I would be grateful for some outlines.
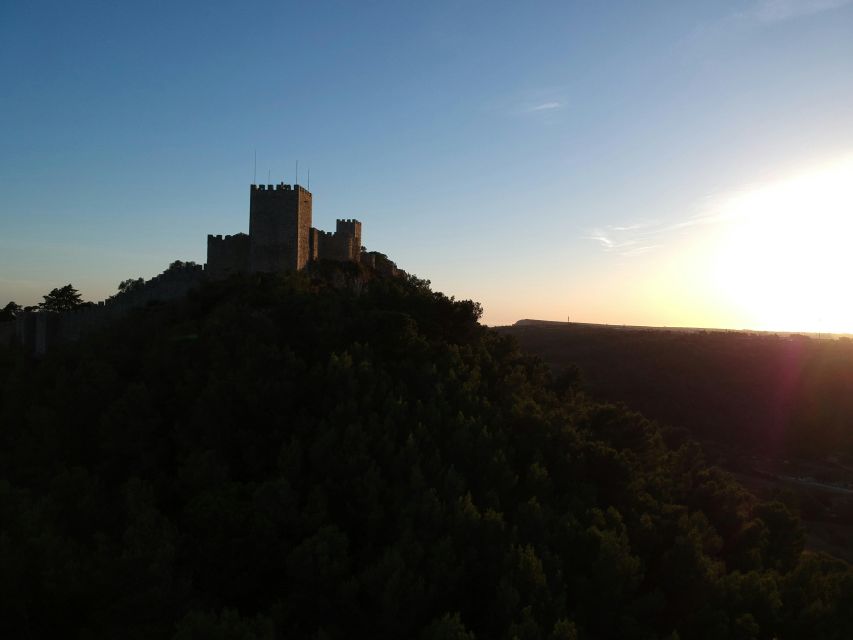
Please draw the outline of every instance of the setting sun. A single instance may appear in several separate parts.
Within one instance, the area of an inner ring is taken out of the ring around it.
[[[731,305],[732,311],[743,317],[746,325],[761,329],[824,332],[853,332],[853,297],[848,293],[853,263],[851,256],[851,239],[853,235],[853,155],[830,164],[804,172],[791,178],[755,188],[731,198],[719,211],[726,227],[715,253],[712,276],[720,297]]]

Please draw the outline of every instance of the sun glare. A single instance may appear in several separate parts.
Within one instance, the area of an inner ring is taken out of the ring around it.
[[[748,327],[757,329],[822,332],[853,333],[853,296],[850,289],[853,276],[853,155],[840,161],[801,174],[793,178],[756,188],[732,198],[720,212],[727,228],[716,254],[712,275],[719,294]]]

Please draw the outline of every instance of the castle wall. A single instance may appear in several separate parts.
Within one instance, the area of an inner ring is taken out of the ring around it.
[[[121,317],[131,310],[156,301],[168,301],[186,296],[189,290],[205,279],[221,279],[237,273],[252,272],[276,273],[302,270],[312,260],[353,261],[368,265],[381,272],[393,275],[404,273],[382,254],[374,252],[362,252],[362,223],[353,219],[337,219],[335,233],[325,232],[312,228],[312,194],[301,186],[281,183],[277,185],[250,185],[250,234],[239,233],[229,236],[207,235],[207,266],[178,263],[141,286],[115,295],[105,301],[60,314],[40,312],[20,314],[13,323],[0,324],[0,345],[15,340],[31,352],[43,353],[53,344],[76,340],[85,333]]]
[[[348,261],[353,260],[354,251],[353,246],[353,236],[341,233],[332,233],[321,231],[317,232],[318,259],[341,261]]]
[[[49,312],[36,313],[35,355],[44,355],[51,344],[55,344],[57,336],[61,329],[61,319],[60,314]]]
[[[204,270],[201,265],[185,264],[171,268],[135,289],[120,293],[104,301],[63,313],[39,312],[22,312],[15,319],[16,340],[29,352],[42,356],[54,345],[78,340],[84,334],[107,324],[124,316],[133,309],[143,307],[152,302],[173,300],[185,297],[189,291],[206,278]]]
[[[319,237],[320,231],[313,227],[309,229],[309,261],[313,261],[319,259]]]
[[[0,323],[0,346],[9,346],[14,343],[16,332],[16,322],[13,320]]]
[[[20,312],[15,319],[15,323],[16,339],[27,352],[34,353],[36,344],[36,313]]]
[[[360,262],[365,265],[368,266],[385,275],[396,277],[405,273],[396,267],[398,266],[384,254],[376,251],[362,252],[360,256]]]
[[[248,272],[249,268],[250,246],[250,238],[247,234],[239,233],[232,236],[208,235],[207,246],[207,272],[209,277],[215,279],[222,279],[235,274]]]
[[[309,233],[312,217],[312,197],[310,192],[298,185],[291,186],[281,183],[277,185],[251,185],[250,198],[250,246],[249,269],[253,272],[271,272],[294,271],[304,268],[309,259]]]

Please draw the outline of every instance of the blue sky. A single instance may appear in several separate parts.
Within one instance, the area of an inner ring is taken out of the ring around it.
[[[310,166],[315,227],[332,229],[336,217],[358,217],[364,223],[364,242],[449,294],[483,301],[490,325],[530,317],[664,325],[741,326],[773,324],[708,287],[699,255],[714,261],[706,239],[720,233],[717,210],[732,194],[785,179],[853,154],[853,2],[842,0],[747,0],[712,2],[477,2],[95,2],[63,3],[10,1],[0,5],[0,140],[0,302],[36,303],[51,288],[71,282],[89,299],[103,299],[124,277],[153,276],[175,259],[204,261],[206,234],[246,231],[255,151],[259,181],[292,181],[298,159],[302,181]]]

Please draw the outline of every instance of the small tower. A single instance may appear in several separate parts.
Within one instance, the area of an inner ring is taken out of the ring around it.
[[[336,222],[336,234],[344,236],[348,236],[352,238],[352,253],[348,259],[358,262],[360,258],[362,243],[362,236],[361,232],[362,224],[358,220],[352,219],[338,219]]]
[[[277,185],[250,185],[250,220],[249,235],[250,239],[249,268],[250,272],[270,272],[297,271],[305,267],[309,259],[309,232],[312,221],[312,194],[306,189],[297,184],[292,186],[281,183]]]
[[[231,236],[208,235],[207,250],[207,273],[209,277],[216,279],[222,279],[234,274],[247,272],[249,264],[250,240],[249,236],[243,233],[239,233]]]

